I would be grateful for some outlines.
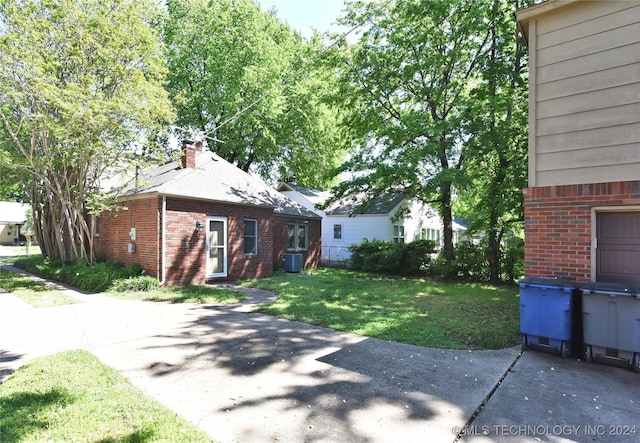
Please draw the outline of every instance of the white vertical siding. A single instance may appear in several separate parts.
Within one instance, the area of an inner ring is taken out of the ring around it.
[[[395,216],[402,206],[400,205],[388,214],[378,215],[358,215],[353,217],[343,216],[324,216],[322,223],[322,243],[323,247],[322,257],[323,261],[342,261],[350,258],[348,247],[366,240],[372,241],[376,240],[393,241],[393,225],[404,225],[405,233],[405,243],[421,239],[421,229],[430,229],[439,230],[441,239],[443,229],[442,222],[433,209],[425,205],[413,202],[409,204],[409,210],[405,217],[399,220],[395,220]],[[342,224],[342,239],[337,240],[333,238],[335,224]]]
[[[389,215],[360,215],[352,217],[344,216],[325,216],[322,221],[322,259],[325,261],[342,261],[347,259],[351,256],[347,248],[351,245],[360,243],[366,239],[371,241],[376,240],[390,240],[389,233]],[[334,239],[334,224],[342,224],[342,239]]]

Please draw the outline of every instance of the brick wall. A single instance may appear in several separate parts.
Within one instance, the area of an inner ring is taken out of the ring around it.
[[[321,258],[321,219],[304,219],[282,216],[275,216],[273,236],[274,236],[273,259],[274,270],[283,269],[283,254],[290,252],[300,253],[303,254],[303,267],[306,269],[313,269],[319,266]],[[287,223],[307,224],[308,228],[308,251],[287,251],[288,238]]]
[[[206,283],[206,237],[207,233],[206,216],[227,217],[227,277],[214,280],[233,280],[245,278],[257,278],[271,276],[273,271],[272,257],[273,245],[272,227],[273,223],[273,210],[269,208],[258,208],[190,200],[167,199],[166,212],[167,233],[166,238],[166,284],[182,284],[187,283],[196,285]],[[244,226],[244,218],[258,220],[258,243],[256,255],[245,255],[243,250]],[[196,221],[201,221],[205,227],[204,232],[197,232]]]
[[[119,262],[125,265],[139,263],[148,274],[154,276],[159,276],[160,267],[159,256],[159,243],[161,200],[156,197],[144,199],[137,199],[123,202],[120,204],[124,209],[114,214],[104,213],[99,218],[100,233],[95,239],[96,256],[105,260]],[[130,232],[131,227],[136,227],[136,241],[131,241]],[[129,253],[128,249],[129,243],[135,243],[135,253]]]
[[[591,224],[592,208],[596,207],[640,205],[640,182],[635,181],[609,183],[557,186],[529,188],[524,189],[525,217],[525,275],[530,276],[556,277],[578,282],[589,282],[591,277]]]
[[[166,209],[165,265],[166,269],[165,284],[202,284],[206,282],[206,216],[227,217],[228,245],[227,277],[215,280],[233,280],[245,278],[256,278],[272,276],[273,270],[273,210],[269,208],[260,208],[167,198]],[[100,233],[96,240],[96,253],[98,257],[106,260],[120,262],[126,265],[137,263],[150,275],[161,278],[161,256],[162,226],[161,222],[162,198],[154,198],[125,201],[121,204],[130,209],[121,211],[114,216],[105,213],[100,216]],[[244,255],[244,218],[258,220],[258,243],[256,255]],[[131,227],[136,227],[136,240],[132,242],[128,234]],[[128,253],[128,243],[136,243],[135,253]],[[201,221],[205,229],[201,232],[196,229],[196,221]]]

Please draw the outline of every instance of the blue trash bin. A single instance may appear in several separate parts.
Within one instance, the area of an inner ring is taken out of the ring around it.
[[[522,339],[522,349],[525,350],[530,347],[538,350],[558,352],[562,357],[566,357],[571,351],[573,308],[573,294],[576,289],[575,284],[561,279],[537,277],[529,277],[519,281],[520,293],[520,327]]]

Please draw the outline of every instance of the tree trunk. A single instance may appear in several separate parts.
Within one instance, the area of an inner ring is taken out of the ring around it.
[[[453,221],[451,205],[451,198],[452,194],[451,190],[452,186],[450,182],[442,183],[441,198],[443,229],[443,253],[447,267],[447,277],[455,277],[456,273],[452,266],[455,256],[454,252],[453,237]]]

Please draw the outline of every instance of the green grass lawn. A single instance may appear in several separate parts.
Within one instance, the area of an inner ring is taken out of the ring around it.
[[[193,425],[148,397],[128,383],[119,373],[103,364],[91,354],[85,351],[71,351],[37,359],[27,364],[14,373],[0,387],[0,441],[5,442],[146,442],[208,442],[208,437]]]
[[[224,288],[208,286],[192,286],[187,285],[179,286],[165,287],[147,291],[120,292],[109,290],[104,294],[120,298],[150,301],[164,301],[176,303],[226,304],[236,303],[245,298],[245,294],[239,292]]]
[[[0,256],[5,255],[15,256],[34,255],[41,254],[41,251],[38,245],[22,246],[8,246],[0,245]]]
[[[43,285],[19,274],[5,270],[0,268],[0,287],[16,296],[35,307],[47,307],[68,304],[78,302],[72,297],[67,295],[61,291],[49,289]]]
[[[245,298],[245,294],[225,288],[205,285],[199,286],[184,285],[151,289],[147,291],[131,291],[107,289],[103,294],[119,298],[149,301],[161,301],[177,303],[226,304],[236,303]],[[92,266],[79,266],[48,262],[40,255],[32,255],[28,257],[21,256],[5,257],[1,261],[24,269],[43,278],[56,279],[61,275],[69,274],[69,270],[73,270],[72,274],[82,275],[87,279],[104,283],[103,287],[109,287],[115,278],[106,267]],[[58,291],[47,291],[45,287],[27,278],[5,270],[0,276],[0,286],[35,306],[49,306],[74,302],[75,300]],[[103,292],[99,291],[87,290],[91,292]],[[5,280],[12,281],[5,284]],[[65,283],[73,286],[73,283]]]
[[[397,279],[336,269],[323,268],[303,273],[277,273],[271,278],[247,281],[242,284],[272,291],[279,295],[277,302],[258,308],[260,312],[330,328],[388,340],[430,347],[453,349],[498,349],[518,344],[520,340],[519,327],[519,292],[516,286],[498,287],[485,284],[436,282],[422,279]]]

